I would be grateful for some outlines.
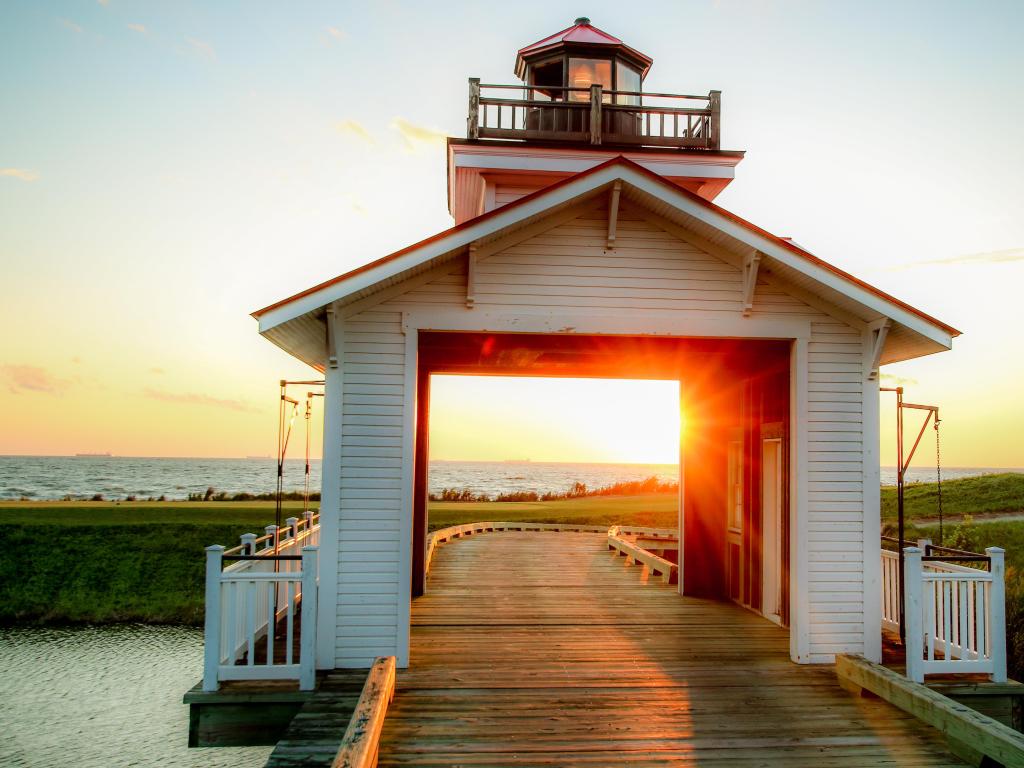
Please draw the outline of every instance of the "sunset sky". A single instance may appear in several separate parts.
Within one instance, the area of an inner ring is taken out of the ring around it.
[[[0,5],[0,454],[64,454],[95,451],[154,456],[241,456],[274,452],[278,378],[308,378],[313,372],[259,337],[248,312],[450,226],[445,197],[444,135],[465,135],[466,77],[511,83],[515,49],[565,27],[579,14],[656,59],[646,88],[679,93],[723,91],[722,147],[748,151],[734,182],[716,202],[964,331],[952,352],[887,368],[885,384],[904,383],[910,399],[943,407],[945,461],[952,466],[1024,466],[1024,300],[1024,89],[1023,4],[1018,2],[830,2],[750,0],[555,3],[405,2],[316,3],[68,1]],[[437,383],[432,444],[437,458],[674,462],[676,387],[662,383],[488,381],[465,378]],[[883,435],[883,464],[894,463],[889,431]]]

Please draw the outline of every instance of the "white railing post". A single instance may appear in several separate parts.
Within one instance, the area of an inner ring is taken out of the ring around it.
[[[930,538],[921,538],[917,540],[917,546],[921,549],[924,556],[928,556],[929,552],[929,547],[931,547],[933,543]]]
[[[278,537],[278,527],[275,525],[269,525],[265,527],[265,534],[271,537],[268,541],[266,548],[268,549],[272,549],[276,548]]]
[[[298,518],[294,517],[290,517],[286,519],[286,524],[290,532],[290,537],[293,541],[297,538],[298,534]]]
[[[991,648],[992,671],[991,676],[992,682],[1007,682],[1006,634],[1005,619],[1005,565],[1004,560],[1005,550],[998,547],[985,548],[985,553],[990,559],[990,566],[991,579],[987,623],[988,623]]]
[[[318,547],[305,545],[302,549],[302,581],[300,655],[300,671],[299,684],[300,690],[314,690],[316,674],[315,653],[316,649],[317,599]]]
[[[312,519],[315,513],[311,510],[305,510],[303,514],[307,531],[312,528]]]
[[[255,555],[255,541],[257,537],[255,533],[245,533],[240,536],[240,542],[243,549],[243,554],[248,555]]]
[[[904,610],[905,632],[906,672],[908,679],[921,683],[924,681],[923,658],[925,643],[923,621],[923,585],[922,550],[917,547],[905,547],[904,552]]]
[[[206,548],[205,620],[204,625],[204,666],[203,691],[215,691],[219,688],[218,674],[221,645],[221,602],[220,597],[222,568],[224,547],[220,545],[213,545]]]

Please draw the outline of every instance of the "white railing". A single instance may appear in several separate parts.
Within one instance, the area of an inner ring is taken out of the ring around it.
[[[207,548],[206,581],[205,653],[203,687],[207,691],[216,691],[221,681],[298,679],[302,690],[311,690],[315,683],[315,651],[319,529],[317,516],[307,512],[303,520],[288,518],[286,527],[268,526],[265,535],[242,534],[240,546],[227,550],[218,544]]]
[[[905,616],[905,639],[907,678],[922,683],[926,674],[987,674],[995,682],[1006,682],[1005,594],[1004,589],[1004,550],[996,548],[985,549],[990,567],[987,571],[940,560],[923,560],[924,548],[907,546],[904,550]],[[883,596],[883,624],[891,628],[899,629],[898,587],[893,585],[893,575],[898,572],[898,553],[882,551]]]

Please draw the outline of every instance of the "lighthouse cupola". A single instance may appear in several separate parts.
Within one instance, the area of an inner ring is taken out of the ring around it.
[[[593,86],[600,86],[604,103],[639,105],[642,83],[654,60],[627,45],[621,40],[593,26],[588,18],[580,17],[568,28],[519,50],[515,65],[515,73],[529,88],[529,98],[540,100],[589,102]]]

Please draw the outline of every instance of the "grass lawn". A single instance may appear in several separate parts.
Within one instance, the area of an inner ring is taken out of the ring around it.
[[[242,526],[248,531],[262,533],[265,526],[274,522],[275,506],[273,502],[189,502],[185,501],[153,502],[144,501],[134,502],[48,501],[40,502],[0,501],[0,524],[15,524],[34,525],[38,524],[75,526],[92,525],[209,524]],[[284,502],[285,517],[302,515],[302,502]],[[311,508],[318,509],[319,502],[311,502]]]
[[[1024,473],[1001,473],[946,481],[942,483],[942,495],[944,515],[947,519],[967,515],[979,516],[991,514],[1024,513]],[[935,483],[914,483],[905,486],[905,512],[907,520],[938,517],[938,489]],[[897,495],[895,486],[884,486],[882,490],[882,520],[895,520],[897,516]]]

